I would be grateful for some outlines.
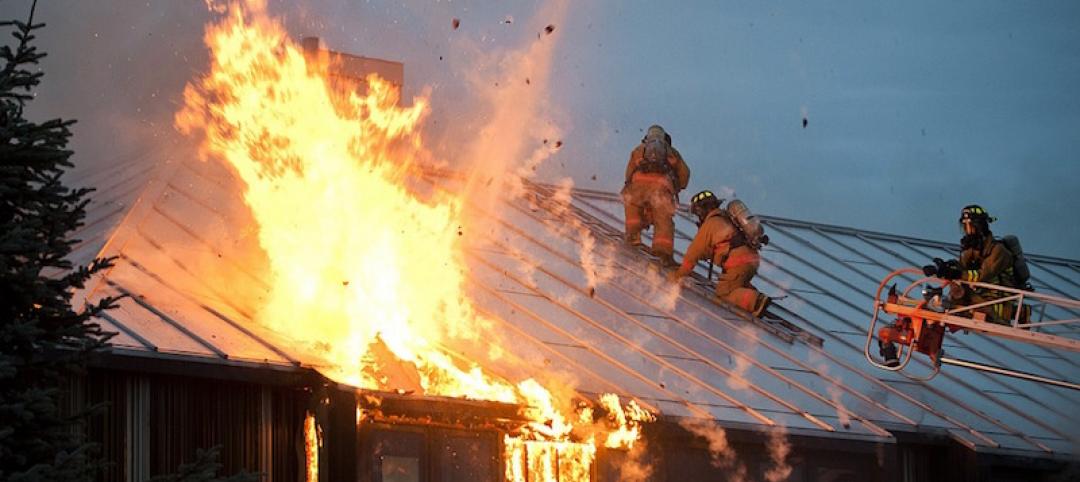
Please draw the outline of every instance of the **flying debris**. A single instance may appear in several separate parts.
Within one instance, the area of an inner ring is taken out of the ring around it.
[[[455,18],[452,19],[452,27],[455,31],[456,30],[460,27],[460,19],[459,19],[455,17]]]
[[[804,116],[802,119],[802,127],[805,129],[807,127],[808,123],[808,118]]]
[[[555,26],[553,24],[549,24],[549,25],[545,27],[544,32],[549,35],[555,30]]]

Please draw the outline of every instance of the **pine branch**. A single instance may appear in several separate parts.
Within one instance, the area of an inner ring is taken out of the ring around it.
[[[96,274],[112,265],[112,259],[96,260],[88,266],[73,267],[68,258],[75,244],[69,235],[83,224],[91,189],[72,189],[62,183],[62,176],[72,165],[72,151],[67,148],[73,121],[58,119],[36,122],[24,118],[24,107],[34,99],[33,89],[40,83],[43,73],[32,69],[45,55],[34,47],[35,32],[45,25],[32,21],[37,2],[33,3],[28,21],[0,21],[0,29],[11,29],[16,44],[0,46],[0,298],[5,302],[0,304],[0,480],[93,480],[103,463],[94,457],[94,448],[76,428],[85,420],[89,410],[84,408],[73,414],[62,411],[60,401],[71,379],[84,375],[89,354],[106,346],[110,337],[94,320],[97,315],[115,305],[116,298],[103,298],[76,311],[71,305],[72,294]],[[47,268],[64,270],[62,275],[50,277],[43,274]]]
[[[221,477],[217,475],[223,466],[219,461],[221,446],[219,445],[206,450],[201,449],[197,450],[196,460],[190,463],[180,465],[176,474],[158,476],[151,478],[149,482],[255,482],[259,480],[258,474],[251,474],[243,472],[227,477]]]

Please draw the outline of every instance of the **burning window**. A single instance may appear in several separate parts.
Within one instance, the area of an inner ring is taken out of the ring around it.
[[[498,457],[498,434],[493,431],[472,431],[413,426],[396,426],[384,425],[361,431],[361,471],[369,473],[374,482],[473,482],[496,481],[500,470],[500,461]],[[438,474],[434,479],[429,474]]]

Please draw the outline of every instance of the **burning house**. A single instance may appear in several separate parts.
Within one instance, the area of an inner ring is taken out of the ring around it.
[[[872,290],[891,268],[956,255],[951,244],[775,217],[762,217],[773,241],[764,251],[760,287],[777,295],[780,320],[758,320],[710,302],[706,266],[698,267],[694,286],[672,287],[641,255],[621,245],[622,204],[619,195],[506,177],[478,199],[468,193],[493,182],[403,159],[420,158],[413,128],[427,107],[422,99],[405,108],[396,104],[404,78],[401,64],[320,51],[315,39],[283,51],[260,48],[283,43],[284,33],[266,20],[233,16],[209,32],[214,74],[190,85],[176,125],[204,137],[203,158],[171,162],[158,172],[103,173],[88,181],[101,187],[74,257],[117,256],[116,266],[87,286],[79,299],[126,295],[97,321],[115,335],[77,390],[88,402],[109,404],[87,429],[113,464],[105,479],[135,481],[171,471],[201,448],[220,445],[225,472],[260,472],[269,480],[448,481],[768,480],[817,481],[1049,480],[1077,462],[1077,392],[979,372],[949,370],[924,383],[874,369],[862,359]],[[1080,364],[1077,354],[1035,346],[1017,346],[973,335],[951,338],[945,349],[968,358],[1068,378]],[[1029,255],[1035,288],[1076,298],[1080,291],[1080,261]],[[336,100],[315,68],[339,87],[364,78],[360,94]],[[677,252],[685,250],[694,228],[684,210],[677,217]],[[137,190],[141,193],[129,208],[114,202]]]

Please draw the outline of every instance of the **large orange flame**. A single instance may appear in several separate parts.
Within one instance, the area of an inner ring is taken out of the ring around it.
[[[271,292],[258,311],[257,321],[296,342],[295,349],[321,362],[320,371],[333,379],[364,388],[388,388],[381,362],[404,362],[414,367],[425,394],[519,403],[528,407],[525,413],[533,422],[522,439],[509,439],[506,456],[511,460],[522,451],[533,475],[551,473],[539,480],[586,480],[596,448],[591,439],[582,443],[569,443],[572,424],[557,408],[561,405],[544,386],[531,379],[514,384],[491,378],[478,364],[461,362],[444,349],[456,340],[482,337],[488,322],[478,316],[463,289],[465,274],[459,239],[464,201],[449,196],[421,199],[405,187],[409,172],[425,154],[417,127],[429,109],[427,98],[414,98],[411,107],[399,107],[397,89],[374,75],[367,78],[367,93],[343,92],[327,81],[322,62],[309,62],[276,20],[267,15],[264,0],[253,0],[230,6],[219,23],[208,26],[205,40],[211,51],[211,71],[185,89],[184,107],[175,118],[181,132],[203,134],[202,155],[228,162],[244,185],[243,196],[258,226],[258,240],[269,261]],[[627,434],[621,434],[608,445],[626,444]],[[609,411],[619,406],[617,398],[604,401]],[[508,463],[508,477],[518,479],[511,469],[520,466]]]
[[[427,99],[415,99],[412,108],[398,108],[395,88],[375,76],[368,79],[369,93],[338,100],[318,71],[310,68],[302,52],[289,42],[281,27],[263,15],[262,5],[256,2],[246,11],[235,7],[224,21],[208,30],[206,40],[213,54],[211,73],[185,91],[185,107],[176,118],[181,131],[203,130],[208,154],[226,159],[245,184],[244,198],[259,225],[258,238],[267,255],[273,276],[271,295],[259,314],[259,321],[301,343],[327,360],[327,375],[361,387],[377,388],[380,384],[364,366],[367,349],[377,338],[399,357],[416,364],[428,393],[515,402],[513,387],[484,380],[478,369],[459,370],[435,345],[447,337],[475,336],[478,320],[462,292],[463,273],[457,248],[459,205],[451,199],[440,203],[421,202],[403,187],[400,179],[420,153],[420,139],[414,128],[427,111]]]

